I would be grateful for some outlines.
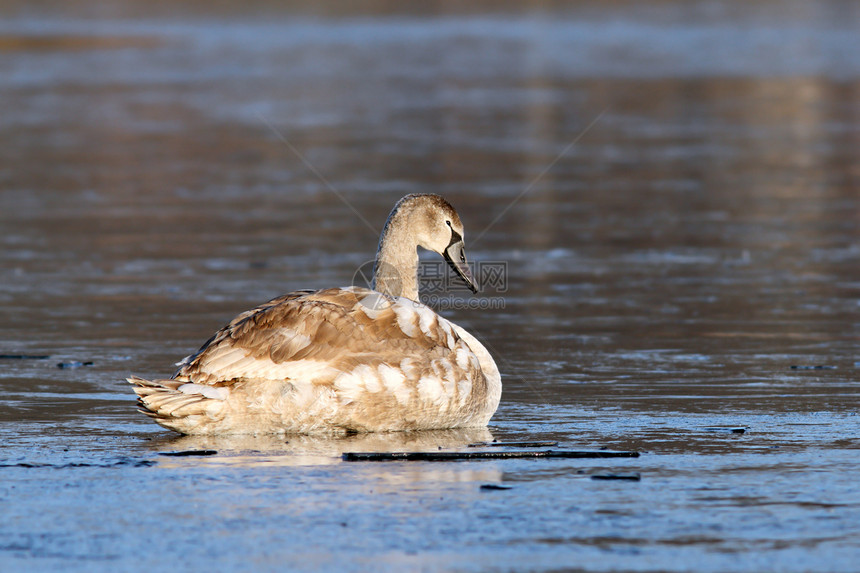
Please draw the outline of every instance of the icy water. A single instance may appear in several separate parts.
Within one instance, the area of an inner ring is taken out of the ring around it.
[[[312,8],[272,2],[208,3],[82,2],[0,4],[0,269],[0,570],[129,571],[153,569],[391,571],[857,571],[860,555],[860,45],[858,5],[852,2],[650,2],[429,5],[407,9],[383,2],[365,10],[325,3]],[[496,356],[505,384],[502,403],[488,430],[324,438],[179,438],[136,413],[126,375],[163,376],[236,313],[291,289],[346,285],[374,252],[379,231],[394,201],[408,192],[441,192],[461,211],[470,259],[504,271],[473,299],[459,292],[438,301],[441,313],[479,335]],[[469,444],[493,440],[556,440],[562,449],[638,450],[639,458],[499,460],[444,462],[345,462],[339,454],[351,451],[476,451]],[[170,456],[165,453],[205,450],[212,455]]]

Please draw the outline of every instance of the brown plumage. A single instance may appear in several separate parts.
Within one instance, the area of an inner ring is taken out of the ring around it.
[[[140,409],[164,427],[188,434],[409,430],[485,426],[497,407],[501,389],[499,374],[487,350],[468,333],[411,298],[354,287],[292,292],[240,314],[212,337],[197,353],[185,359],[171,380],[147,381],[136,377],[128,378],[139,398]],[[425,196],[399,202],[382,234],[401,238],[410,236],[390,227],[398,222],[397,211],[405,202],[413,213],[423,214]],[[450,215],[443,212],[444,228],[437,221],[436,230],[448,234],[440,241],[450,247],[456,234],[462,246],[462,229],[452,228]],[[415,253],[415,240],[408,249]],[[400,217],[401,225],[410,221]]]

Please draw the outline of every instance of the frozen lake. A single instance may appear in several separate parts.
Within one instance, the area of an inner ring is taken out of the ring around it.
[[[0,4],[0,269],[0,570],[129,571],[156,569],[390,571],[856,571],[860,560],[860,41],[860,9],[854,2],[628,2],[431,5],[409,9],[383,2],[361,10],[329,1],[310,7],[276,2],[194,3],[79,2]],[[500,408],[487,430],[319,438],[303,437],[185,438],[168,433],[137,412],[125,376],[163,377],[237,313],[292,289],[344,286],[374,254],[379,232],[395,200],[412,191],[441,193],[457,208],[465,225],[469,258],[505,272],[475,298],[443,298],[439,312],[479,336],[495,356],[505,385]],[[638,459],[342,462],[348,451],[477,451],[468,445],[494,440],[555,440],[562,449],[638,450]],[[198,449],[216,453],[197,456],[163,455]],[[637,475],[639,481],[594,478]]]

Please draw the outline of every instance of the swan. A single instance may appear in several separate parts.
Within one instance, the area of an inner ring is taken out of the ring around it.
[[[436,194],[410,194],[397,201],[383,229],[376,254],[371,289],[354,286],[290,292],[240,314],[212,336],[197,352],[181,361],[175,374],[168,380],[148,380],[135,376],[127,378],[138,398],[138,409],[163,427],[188,435],[353,433],[485,427],[499,405],[502,379],[491,354],[473,335],[419,302],[417,246],[439,253],[473,292],[477,291],[465,257],[463,224],[453,206]]]

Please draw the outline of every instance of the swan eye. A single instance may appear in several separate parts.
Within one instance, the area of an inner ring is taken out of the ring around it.
[[[450,220],[446,220],[446,223],[449,227],[450,229],[452,226],[452,224]]]

